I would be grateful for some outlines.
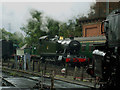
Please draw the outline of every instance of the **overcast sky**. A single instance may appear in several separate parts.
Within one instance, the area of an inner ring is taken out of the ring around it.
[[[0,27],[2,27],[6,29],[6,30],[11,32],[20,31],[20,27],[22,27],[22,25],[26,23],[26,20],[30,18],[30,16],[29,12],[31,9],[35,9],[43,12],[44,14],[45,15],[51,17],[60,21],[64,22],[74,17],[77,17],[79,15],[84,15],[82,14],[86,15],[89,11],[90,7],[90,5],[94,3],[92,2],[38,2],[34,3],[28,2],[9,2],[11,3],[7,2],[8,3],[4,2],[2,4],[2,14],[1,13],[0,16],[2,15],[2,18],[1,17],[0,20],[1,22],[1,18],[2,20],[2,26],[0,23]],[[1,5],[0,3],[0,7],[1,9]]]

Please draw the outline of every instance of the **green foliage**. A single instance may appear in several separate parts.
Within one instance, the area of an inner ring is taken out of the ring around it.
[[[75,31],[74,36],[81,37],[82,35],[82,25],[83,24],[79,23],[79,19],[75,19],[75,24],[74,28],[75,26]]]
[[[60,34],[59,33],[59,22],[50,18],[47,18],[47,25],[46,25],[49,31],[48,30],[48,35],[53,36]]]
[[[91,4],[90,11],[88,14],[88,18],[95,18],[102,17],[106,17],[107,8],[106,10],[107,5],[106,7],[107,3],[105,2],[98,2],[94,3],[92,6]],[[109,2],[109,13],[116,9],[119,9],[120,7],[120,2]]]
[[[19,75],[15,72],[11,72],[10,75],[13,76],[17,76]]]
[[[63,21],[63,23],[53,19],[49,17],[46,17],[43,22],[43,17],[42,12],[35,10],[33,10],[29,13],[31,14],[31,18],[29,18],[26,25],[25,25],[21,28],[26,34],[25,40],[26,42],[29,46],[34,45],[34,46],[38,45],[39,41],[39,38],[42,36],[46,35],[55,36],[55,35],[62,36],[66,38],[67,38],[71,35],[76,36],[80,36],[82,35],[81,31],[82,33],[82,29],[81,25],[79,25],[78,19],[74,18],[76,19],[69,20],[69,22],[65,23]]]
[[[0,39],[6,40],[10,40],[15,44],[19,45],[20,48],[23,44],[24,46],[24,35],[23,37],[22,33],[18,32],[12,33],[8,32],[3,28],[4,29],[0,29],[0,37],[1,35]]]
[[[77,36],[81,37],[82,33],[82,28],[79,22],[78,23],[78,19],[74,18],[76,19],[70,20],[66,23],[62,23],[60,26],[60,27],[59,31],[60,29],[59,34],[61,36],[65,36],[63,37],[67,38],[71,35],[72,36]]]
[[[4,29],[0,29],[0,33],[1,31],[0,36],[1,36],[0,39],[7,40],[10,38],[11,39],[13,35],[9,32],[8,32],[3,28]]]
[[[67,23],[63,23],[60,25],[59,32],[59,36],[68,37],[69,37],[69,32],[68,28]]]
[[[40,37],[47,34],[46,33],[46,32],[41,30],[42,22],[42,13],[36,10],[32,10],[30,13],[32,17],[32,18],[29,19],[27,25],[26,25],[21,28],[26,34],[25,40],[27,44],[28,42],[28,45],[31,45],[38,44],[39,38]]]

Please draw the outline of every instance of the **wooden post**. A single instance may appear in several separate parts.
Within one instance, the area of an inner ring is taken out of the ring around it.
[[[53,90],[54,86],[54,69],[51,73],[51,90]]]
[[[31,70],[30,65],[31,65],[30,62],[31,61],[30,54],[27,54],[28,64],[28,70],[30,71]]]
[[[17,69],[17,61],[18,63],[17,59],[17,55],[14,56],[15,64],[15,69]]]
[[[21,70],[24,70],[24,59],[21,58],[20,62],[21,64]]]
[[[33,61],[33,72],[34,70],[34,59]]]
[[[44,79],[43,74],[44,73],[42,69],[41,81],[41,89],[43,89],[43,80],[44,82],[43,77]]]
[[[26,55],[24,53],[24,70],[26,70],[26,66],[27,60],[26,59]]]
[[[65,65],[65,76],[63,77],[67,78],[67,62]]]
[[[77,66],[75,66],[74,71],[73,77],[75,81],[76,77]]]
[[[46,73],[46,63],[45,61],[44,72],[44,76]]]
[[[40,60],[38,60],[38,72],[40,72]]]
[[[81,68],[81,81],[83,81],[83,77],[84,73],[83,72],[84,68],[82,66]]]
[[[10,61],[8,57],[7,61],[8,59],[8,69],[9,67],[9,61]]]

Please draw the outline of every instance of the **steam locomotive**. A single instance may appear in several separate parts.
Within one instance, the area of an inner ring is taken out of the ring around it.
[[[106,20],[102,22],[102,27],[104,24],[104,32],[103,31],[101,28],[101,32],[104,33],[105,33],[106,39],[106,43],[102,45],[100,46],[102,47],[95,47],[95,50],[93,52],[93,69],[90,70],[93,70],[94,74],[93,76],[99,78],[98,81],[99,79],[100,88],[103,89],[109,89],[118,87],[119,89],[120,83],[120,22],[119,24],[120,18],[120,9],[118,10],[116,10],[111,13],[106,19]],[[89,74],[91,74],[90,72]]]
[[[69,63],[73,64],[73,62],[75,66],[75,64],[78,65],[84,65],[88,63],[89,60],[90,59],[85,56],[81,54],[80,53],[81,45],[79,41],[73,39],[73,37],[67,38],[63,40],[59,40],[59,37],[53,38],[48,37],[50,36],[42,36],[44,37],[40,37],[39,40],[40,40],[39,49],[38,48],[42,61],[54,61],[60,64],[60,63],[64,64],[62,63]]]

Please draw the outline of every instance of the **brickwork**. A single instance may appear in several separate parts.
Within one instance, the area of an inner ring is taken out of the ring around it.
[[[101,33],[101,22],[98,22],[96,23],[83,24],[83,37],[91,37],[105,35]]]

